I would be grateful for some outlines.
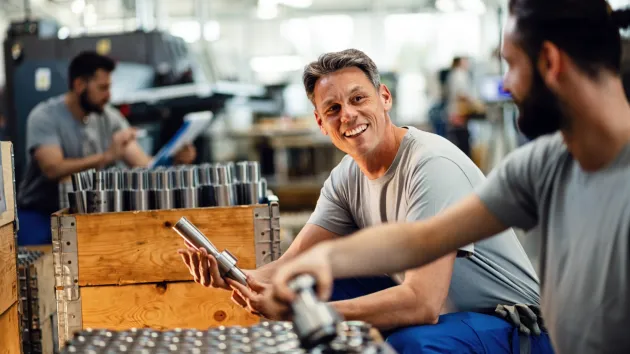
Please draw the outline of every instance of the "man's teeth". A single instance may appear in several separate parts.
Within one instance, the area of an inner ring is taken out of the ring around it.
[[[345,132],[345,136],[348,137],[350,137],[358,134],[361,133],[367,129],[367,125],[365,124],[364,124],[357,127],[352,130]]]

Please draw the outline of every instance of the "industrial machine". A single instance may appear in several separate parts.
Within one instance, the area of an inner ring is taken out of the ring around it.
[[[42,21],[26,21],[11,23],[4,44],[4,56],[6,78],[5,97],[5,112],[7,120],[7,138],[15,144],[15,162],[17,179],[21,177],[26,163],[26,124],[29,113],[38,103],[66,92],[68,87],[67,70],[70,60],[82,51],[92,50],[117,60],[117,67],[112,76],[112,102],[132,125],[143,124],[153,125],[156,132],[154,151],[171,138],[182,124],[184,115],[192,112],[211,111],[216,114],[231,97],[264,97],[267,91],[261,86],[208,80],[197,68],[196,62],[182,39],[160,31],[145,32],[141,31],[108,35],[96,35],[59,39],[53,25]],[[199,151],[208,150],[201,148],[197,145]]]

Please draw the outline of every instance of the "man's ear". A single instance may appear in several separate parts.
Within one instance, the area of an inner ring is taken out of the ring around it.
[[[323,128],[322,120],[318,113],[316,109],[314,111],[315,118],[318,125],[322,134],[327,135],[329,135],[328,134],[324,127]]]
[[[73,84],[73,91],[78,92],[82,92],[86,89],[87,85],[87,80],[81,77],[74,79]]]
[[[391,93],[386,85],[382,84],[381,85],[379,89],[379,95],[382,101],[385,111],[390,111],[392,107],[393,102],[393,98]]]
[[[559,80],[560,74],[564,68],[565,65],[563,55],[557,46],[549,41],[544,41],[541,47],[536,65],[536,68],[540,74],[544,82],[550,89],[554,90],[559,89]]]

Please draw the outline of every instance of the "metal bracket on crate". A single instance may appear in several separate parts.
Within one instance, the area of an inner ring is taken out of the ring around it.
[[[254,231],[255,235],[256,265],[257,268],[276,260],[281,256],[280,237],[280,223],[279,202],[273,201],[266,206],[254,209]]]
[[[82,313],[80,293],[78,282],[78,266],[77,247],[76,218],[72,216],[52,216],[52,235],[54,266],[57,307],[59,343],[62,347],[67,340],[71,339],[74,333],[82,329]]]

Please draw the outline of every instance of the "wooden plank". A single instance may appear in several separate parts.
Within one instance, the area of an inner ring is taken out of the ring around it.
[[[248,269],[255,268],[254,219],[254,205],[245,207],[185,209],[179,210],[76,215],[76,220],[79,272],[79,286],[145,283],[155,283],[165,281],[188,281],[192,278],[176,250],[186,247],[181,239],[171,227],[184,215],[207,235],[220,250],[227,248],[239,261],[239,266]]]
[[[0,354],[18,354],[22,352],[22,346],[20,332],[19,313],[18,304],[15,303],[6,311],[0,315]]]
[[[37,260],[34,264],[37,274],[38,298],[40,322],[50,318],[56,311],[55,284],[53,263],[52,246],[49,246],[48,251],[44,251],[44,255]]]
[[[204,330],[210,327],[239,325],[248,326],[259,322],[259,318],[250,314],[242,308],[231,301],[231,292],[219,289],[206,288],[193,282],[179,282],[177,283],[143,284],[120,286],[109,286],[83,287],[81,291],[83,328],[104,328],[114,330],[123,330],[133,328],[150,328],[158,330],[165,330],[179,328],[192,328]]]
[[[12,144],[9,142],[0,142],[0,157],[2,165],[2,176],[4,201],[6,204],[6,210],[0,213],[0,226],[2,226],[11,223],[15,220],[15,199],[14,176],[14,168],[12,154]],[[0,200],[0,203],[4,202]]]
[[[0,227],[0,313],[2,313],[18,301],[17,261],[14,228],[12,223],[4,226]]]

